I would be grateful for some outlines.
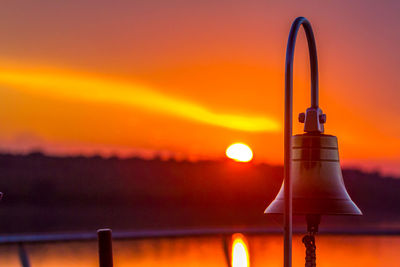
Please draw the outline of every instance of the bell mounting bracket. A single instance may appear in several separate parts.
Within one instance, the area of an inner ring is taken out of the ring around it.
[[[298,118],[300,123],[304,123],[304,132],[311,133],[323,133],[324,131],[324,124],[326,121],[326,114],[324,114],[322,110],[318,107],[311,107],[307,109],[305,113],[300,113]]]

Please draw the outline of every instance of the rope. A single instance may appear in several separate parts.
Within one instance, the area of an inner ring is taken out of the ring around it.
[[[315,239],[314,235],[310,233],[310,234],[304,236],[302,240],[306,248],[305,267],[316,267],[316,250]]]

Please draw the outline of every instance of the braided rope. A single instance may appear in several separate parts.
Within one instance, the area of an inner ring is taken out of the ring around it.
[[[304,243],[304,244],[306,248],[305,267],[316,267],[316,250],[315,239],[314,235],[310,234],[303,236],[302,242]]]

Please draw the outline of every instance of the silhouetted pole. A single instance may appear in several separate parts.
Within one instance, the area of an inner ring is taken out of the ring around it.
[[[111,229],[100,229],[97,231],[98,235],[98,239],[99,259],[99,267],[113,267],[112,243],[112,233]]]
[[[21,265],[23,266],[21,267],[28,267],[32,266],[30,264],[29,257],[26,250],[24,245],[23,243],[19,243],[18,246],[18,253]]]
[[[293,71],[294,51],[297,34],[301,25],[303,25],[307,38],[309,51],[311,74],[311,105],[310,109],[315,109],[318,115],[318,69],[316,48],[315,41],[311,25],[307,19],[303,17],[298,17],[292,24],[288,40],[286,53],[285,76],[285,105],[284,138],[284,196],[285,200],[284,217],[284,267],[292,267],[292,192],[291,169],[291,148],[292,130],[293,96]]]

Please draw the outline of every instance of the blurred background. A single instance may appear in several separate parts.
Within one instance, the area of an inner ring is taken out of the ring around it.
[[[319,252],[321,266],[387,266],[400,261],[395,251],[400,247],[400,214],[398,189],[400,185],[400,108],[398,104],[400,79],[398,74],[400,34],[399,19],[400,3],[396,1],[175,1],[37,1],[2,1],[0,12],[0,189],[4,194],[0,207],[0,232],[2,236],[63,233],[88,233],[107,226],[117,231],[149,232],[212,229],[217,234],[175,238],[167,237],[116,242],[117,266],[170,266],[227,265],[226,248],[234,241],[229,232],[247,232],[243,239],[250,255],[249,265],[278,266],[282,261],[281,218],[263,215],[263,211],[276,195],[283,180],[283,127],[284,63],[287,38],[292,21],[298,16],[306,16],[312,24],[317,43],[320,78],[320,106],[327,115],[326,134],[337,135],[344,180],[350,195],[364,213],[363,217],[322,217]],[[88,242],[26,245],[26,249],[32,258],[32,266],[96,266],[96,244]],[[294,119],[309,106],[310,75],[306,40],[302,31],[297,38],[294,71]],[[0,261],[6,266],[20,266],[18,255],[22,255],[18,246],[4,241],[0,247]],[[252,151],[250,162],[237,162],[226,157],[226,148],[237,142],[246,144]],[[295,262],[300,265],[304,260],[301,241],[298,235],[294,240]],[[304,218],[295,218],[296,231],[305,232]],[[294,121],[294,133],[302,133],[303,125]]]

